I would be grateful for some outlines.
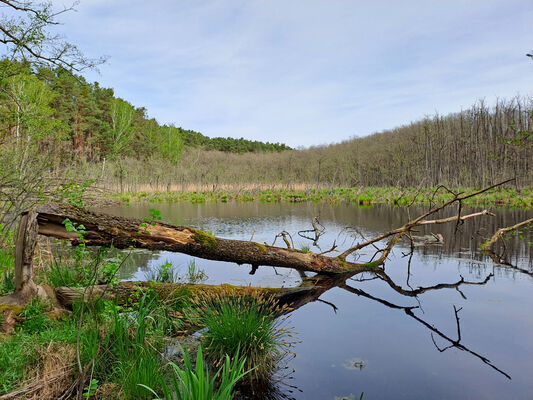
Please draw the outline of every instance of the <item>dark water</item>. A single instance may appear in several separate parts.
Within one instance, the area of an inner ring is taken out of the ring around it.
[[[347,282],[348,287],[334,287],[321,295],[320,300],[309,303],[294,312],[290,321],[302,341],[295,349],[297,356],[287,365],[296,371],[277,386],[288,398],[305,399],[357,398],[364,391],[364,399],[533,399],[533,277],[523,272],[497,265],[478,251],[479,245],[498,229],[532,216],[533,212],[496,210],[496,216],[467,221],[454,236],[455,224],[434,226],[418,234],[442,233],[446,239],[443,245],[417,245],[408,269],[408,242],[398,245],[386,264],[386,272],[396,284],[407,290],[460,281],[482,282],[491,274],[495,274],[483,285],[460,285],[458,290],[454,288],[433,289],[414,297],[403,295],[381,279],[362,280],[371,276],[355,276]],[[165,222],[194,226],[226,238],[241,239],[272,243],[276,234],[283,230],[292,233],[296,247],[310,246],[313,251],[321,251],[308,240],[298,236],[297,231],[311,228],[311,219],[318,214],[326,230],[319,243],[323,250],[329,249],[335,239],[341,250],[360,240],[362,235],[367,238],[400,226],[408,220],[407,210],[382,206],[364,208],[342,205],[276,204],[240,203],[195,205],[186,204],[138,205],[102,210],[119,215],[142,218],[149,215],[149,208],[159,208]],[[247,284],[276,287],[297,286],[301,281],[299,273],[281,268],[260,267],[255,275],[249,275],[250,266],[196,259],[196,264],[209,275],[207,283]],[[179,254],[133,252],[123,270],[123,279],[144,280],[148,271],[168,260],[186,274],[189,257]],[[510,238],[508,246],[509,261],[527,271],[533,271],[533,246],[527,244],[533,239],[527,232],[524,239]],[[410,208],[411,217],[420,213],[424,208]],[[406,313],[408,306],[418,306]]]

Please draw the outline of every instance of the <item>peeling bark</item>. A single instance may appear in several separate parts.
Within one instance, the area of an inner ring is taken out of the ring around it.
[[[327,257],[319,254],[293,249],[266,245],[250,241],[223,239],[192,227],[178,226],[157,222],[148,223],[142,220],[119,217],[58,205],[49,205],[36,208],[39,234],[71,241],[73,245],[81,243],[77,233],[66,231],[63,221],[68,218],[74,223],[84,225],[84,243],[88,246],[113,246],[120,249],[132,247],[163,251],[177,252],[211,260],[233,262],[240,264],[260,265],[292,268],[301,271],[308,271],[320,273],[337,273],[367,271],[373,270],[364,264],[351,263],[337,257]]]

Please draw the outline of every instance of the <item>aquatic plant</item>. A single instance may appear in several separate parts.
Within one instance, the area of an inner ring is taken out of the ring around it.
[[[188,263],[188,269],[186,278],[188,282],[192,284],[196,284],[205,281],[208,277],[204,270],[200,269],[196,264],[196,260],[195,259],[191,259]]]
[[[145,278],[150,281],[166,283],[176,283],[179,279],[178,275],[177,270],[170,261],[166,260],[163,264],[156,267],[145,274]]]
[[[234,353],[232,359],[226,354],[221,366],[213,376],[204,361],[202,347],[199,345],[196,358],[195,367],[193,367],[188,353],[181,347],[181,351],[183,358],[183,369],[173,363],[169,363],[173,371],[171,382],[169,385],[164,379],[160,378],[161,390],[164,396],[157,399],[166,400],[229,400],[234,398],[233,390],[237,382],[246,375],[249,371],[244,371],[245,358],[239,358],[239,352]],[[156,396],[158,396],[157,392],[147,385],[143,384],[138,385],[144,387]]]
[[[246,359],[246,369],[255,368],[249,376],[252,379],[268,379],[275,370],[279,361],[287,354],[288,350],[294,343],[290,329],[282,327],[283,320],[279,318],[290,310],[285,306],[279,306],[276,300],[271,296],[260,294],[235,295],[229,290],[215,293],[202,293],[192,299],[193,308],[187,311],[188,317],[195,323],[206,328],[202,340],[207,356],[217,367],[222,362],[227,354],[235,354],[238,350]]]
[[[451,193],[437,187],[416,188],[412,187],[378,187],[348,188],[336,187],[338,188],[320,189],[311,188],[304,190],[278,189],[226,191],[221,190],[200,192],[157,192],[148,194],[144,192],[127,194],[125,199],[121,199],[126,195],[110,195],[115,199],[127,203],[133,200],[137,201],[160,202],[164,199],[170,203],[186,201],[194,204],[220,201],[225,203],[231,200],[239,202],[258,201],[267,203],[278,202],[289,202],[293,203],[304,202],[338,204],[342,202],[351,203],[364,207],[376,204],[389,204],[404,207],[411,204],[426,205],[431,203],[438,204],[448,201],[453,197]],[[501,188],[465,200],[464,205],[490,205],[523,208],[531,208],[533,204],[533,199],[530,188],[524,186],[519,193],[513,188]],[[461,187],[456,189],[461,192],[472,192],[472,188]]]

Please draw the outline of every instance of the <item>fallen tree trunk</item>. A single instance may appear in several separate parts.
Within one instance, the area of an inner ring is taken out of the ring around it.
[[[329,257],[311,252],[307,252],[291,248],[284,248],[266,245],[251,241],[234,240],[218,238],[206,232],[191,227],[171,225],[159,222],[151,222],[108,215],[75,208],[56,205],[47,205],[36,208],[36,217],[39,234],[71,241],[73,245],[83,243],[88,246],[112,246],[119,249],[123,249],[132,247],[153,250],[176,252],[211,260],[234,262],[238,264],[246,264],[293,268],[300,271],[308,271],[320,273],[339,273],[354,271],[371,270],[368,265],[348,262],[338,257]],[[63,222],[67,219],[83,227],[83,241],[77,232],[67,231]]]
[[[522,221],[512,226],[504,228],[499,229],[488,241],[481,246],[481,249],[486,252],[490,252],[494,253],[494,246],[499,240],[503,240],[504,235],[509,232],[514,232],[521,228],[529,225],[533,225],[533,218]]]
[[[331,288],[334,284],[314,285],[304,285],[292,288],[267,288],[248,286],[236,286],[227,284],[217,285],[170,283],[163,283],[147,281],[124,281],[112,286],[106,285],[96,285],[92,287],[86,288],[59,287],[55,288],[55,294],[60,304],[66,307],[71,307],[74,302],[84,299],[97,299],[102,297],[113,301],[118,304],[126,304],[130,301],[138,301],[139,289],[151,289],[161,301],[177,299],[183,296],[189,297],[197,293],[208,293],[224,292],[225,295],[243,296],[264,295],[274,296],[283,303],[291,303],[297,298],[310,296],[308,295],[319,288],[327,290]]]

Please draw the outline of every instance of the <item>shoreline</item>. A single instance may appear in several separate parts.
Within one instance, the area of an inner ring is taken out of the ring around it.
[[[407,207],[411,205],[426,205],[443,203],[454,198],[446,189],[437,187],[417,189],[413,188],[379,187],[358,188],[308,189],[251,189],[229,190],[199,191],[168,191],[111,193],[100,196],[102,200],[108,200],[115,201],[121,204],[140,203],[173,203],[188,202],[192,204],[201,204],[213,202],[227,203],[232,202],[248,202],[257,201],[265,203],[277,203],[281,202],[294,203],[306,202],[336,204],[352,204],[362,206],[372,206],[376,204],[387,204],[400,207]],[[464,201],[464,205],[527,209],[533,208],[533,188],[522,188],[519,192],[514,188],[496,188],[488,192],[480,194]],[[459,191],[463,193],[475,192],[477,188],[460,188]]]

